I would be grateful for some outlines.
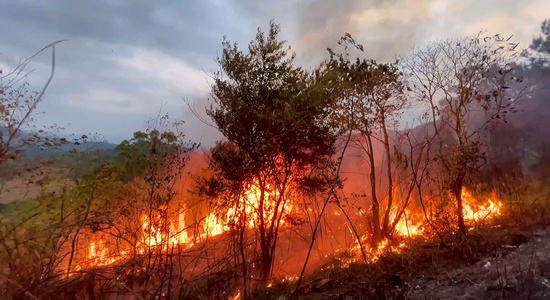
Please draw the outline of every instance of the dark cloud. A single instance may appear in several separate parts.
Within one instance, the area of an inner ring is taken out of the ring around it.
[[[168,5],[153,1],[111,1],[107,0],[89,1],[83,1],[61,0],[62,1],[14,1],[0,9],[0,23],[3,28],[12,28],[7,34],[7,42],[19,44],[26,46],[37,38],[41,40],[35,47],[39,46],[53,39],[68,39],[72,40],[91,39],[110,44],[139,46],[154,49],[161,49],[191,58],[195,58],[197,54],[212,51],[219,45],[220,37],[224,34],[219,26],[231,20],[225,20],[220,12],[208,1],[195,2],[187,1],[172,2]]]
[[[234,23],[224,17],[225,12],[217,9],[216,4],[208,1],[197,2],[185,1],[175,2],[169,5],[150,1],[63,1],[14,1],[2,4],[0,12],[0,28],[10,28],[1,34],[0,57],[2,61],[9,61],[13,66],[19,60],[29,56],[45,45],[60,39],[69,40],[57,46],[56,75],[40,108],[48,114],[40,117],[40,122],[53,121],[59,124],[71,123],[70,130],[83,130],[87,125],[91,131],[100,131],[111,136],[116,141],[128,136],[132,131],[142,129],[143,120],[153,116],[162,106],[173,109],[173,117],[181,117],[183,108],[181,97],[204,97],[205,88],[196,88],[206,76],[202,69],[208,72],[216,69],[215,60],[225,29],[232,29]],[[29,78],[32,88],[39,89],[49,74],[49,52],[38,56],[30,67],[35,70]],[[113,123],[129,120],[136,127],[129,130]],[[123,118],[105,118],[102,114],[118,114]],[[104,131],[99,124],[109,124],[114,128]],[[185,74],[193,74],[198,79],[190,78]]]
[[[229,1],[222,0],[186,1],[59,0],[55,1],[28,0],[14,1],[0,0],[0,67],[8,61],[15,65],[18,59],[30,56],[45,45],[60,39],[70,40],[57,46],[56,75],[40,109],[48,113],[37,119],[43,123],[71,124],[69,132],[99,132],[115,142],[131,136],[132,131],[143,129],[143,122],[156,115],[161,107],[175,118],[185,118],[192,137],[212,142],[218,137],[212,129],[197,130],[203,126],[187,109],[181,97],[195,101],[197,109],[202,110],[208,103],[208,73],[218,69],[214,59],[220,54],[223,35],[236,42],[244,49],[259,27],[267,30],[270,19],[282,24],[282,38],[286,39],[297,54],[297,62],[307,67],[316,65],[327,57],[326,47],[336,48],[336,42],[347,31],[366,47],[363,56],[380,60],[390,60],[397,54],[405,55],[411,47],[420,45],[436,37],[464,34],[465,29],[486,25],[497,28],[505,23],[529,30],[524,24],[532,20],[533,30],[538,29],[541,19],[523,10],[525,5],[509,2],[503,7],[493,0],[482,2],[472,0],[458,1],[436,0],[372,0],[362,1],[300,0],[278,1],[257,0]],[[34,70],[29,79],[32,88],[39,89],[49,76],[49,53],[42,53],[30,67]],[[544,0],[538,0],[529,5],[542,10]]]

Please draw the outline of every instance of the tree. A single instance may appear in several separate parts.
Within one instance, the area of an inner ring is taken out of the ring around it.
[[[484,151],[481,133],[490,123],[505,119],[505,115],[523,96],[526,90],[521,83],[523,79],[515,74],[514,63],[517,58],[516,45],[496,35],[492,37],[475,36],[470,38],[452,39],[428,44],[426,47],[414,50],[409,58],[403,60],[403,67],[409,78],[413,94],[427,108],[423,118],[432,128],[431,134],[435,137],[437,153],[436,159],[439,171],[435,173],[440,179],[444,190],[449,192],[455,205],[459,231],[463,234],[467,233],[463,215],[462,189],[468,179],[476,173],[484,160]]]
[[[223,72],[216,74],[212,92],[216,105],[207,112],[227,140],[217,143],[212,150],[210,166],[216,177],[234,197],[226,197],[225,207],[240,207],[241,212],[236,223],[246,224],[243,219],[256,217],[254,224],[260,250],[258,275],[262,283],[270,277],[278,237],[282,222],[289,217],[287,207],[293,202],[292,197],[297,197],[303,192],[323,189],[315,175],[330,158],[334,151],[335,136],[326,122],[329,113],[326,108],[331,102],[326,96],[326,90],[316,86],[314,76],[293,65],[294,56],[289,54],[284,42],[278,40],[280,26],[271,22],[268,34],[259,29],[255,39],[250,43],[246,54],[239,50],[237,46],[224,39],[222,56],[218,61]],[[252,213],[245,213],[246,193],[253,185],[258,191]]]
[[[88,177],[72,190],[77,191],[89,186],[94,188],[87,204],[88,210],[87,217],[81,220],[73,235],[73,245],[67,269],[68,275],[82,269],[93,269],[100,266],[106,255],[128,263],[117,265],[115,276],[122,276],[130,292],[136,285],[147,286],[143,293],[146,298],[154,298],[164,294],[169,298],[175,287],[184,288],[185,268],[176,268],[173,260],[181,248],[178,246],[184,233],[182,218],[187,202],[174,200],[181,196],[180,184],[187,174],[183,171],[189,159],[189,153],[196,148],[196,144],[186,141],[183,133],[177,130],[179,122],[173,124],[166,115],[157,119],[152,130],[134,132],[134,138],[124,141],[115,148],[120,153],[108,163],[98,168],[94,174]],[[100,270],[93,273],[99,275],[98,281],[107,274]],[[108,292],[109,286],[105,290],[96,287],[97,293]],[[82,259],[82,252],[89,255],[86,259]],[[87,293],[94,294],[93,288]],[[97,248],[101,251],[91,251]]]
[[[391,214],[394,203],[394,166],[392,162],[392,149],[394,145],[390,138],[389,129],[394,123],[405,103],[404,91],[405,87],[396,63],[380,64],[372,60],[362,59],[350,60],[348,50],[357,49],[363,51],[363,47],[355,42],[351,35],[347,34],[338,42],[345,47],[345,53],[336,55],[330,48],[331,58],[328,64],[338,71],[343,91],[339,100],[338,114],[344,131],[350,131],[354,133],[351,143],[362,149],[368,160],[371,201],[373,240],[374,245],[378,244],[384,237],[390,237],[397,220],[392,220],[393,216]],[[387,181],[385,194],[387,198],[385,210],[381,213],[379,194],[382,189],[378,184],[377,173],[382,164],[379,160],[384,160],[386,164],[385,168]],[[385,159],[374,152],[374,145],[380,141],[383,144]]]
[[[144,176],[149,169],[153,167],[158,168],[158,165],[153,166],[152,163],[156,164],[160,163],[165,156],[175,153],[181,148],[185,146],[180,136],[170,131],[159,132],[159,130],[154,129],[147,132],[140,131],[134,132],[132,140],[123,140],[120,144],[115,147],[115,151],[118,153],[113,162],[123,167],[125,180],[131,180],[137,177]],[[194,145],[190,147],[194,148]]]
[[[41,101],[55,73],[55,45],[62,41],[58,41],[48,45],[29,58],[21,62],[13,69],[6,72],[0,69],[0,164],[9,159],[14,159],[19,152],[20,148],[26,145],[45,146],[67,143],[65,139],[57,139],[45,136],[43,131],[24,133],[21,131],[33,121],[33,115],[38,105]],[[27,90],[28,84],[25,80],[27,75],[25,70],[30,61],[39,54],[50,48],[52,49],[51,73],[46,83],[40,92],[31,92]]]

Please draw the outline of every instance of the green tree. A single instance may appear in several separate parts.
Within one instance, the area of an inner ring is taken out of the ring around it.
[[[226,139],[217,143],[212,150],[210,166],[215,175],[234,196],[225,198],[230,201],[223,204],[227,207],[236,207],[243,198],[243,192],[255,184],[259,192],[254,214],[258,218],[255,229],[260,250],[258,275],[264,283],[270,276],[282,220],[289,217],[285,212],[293,197],[298,196],[300,191],[321,189],[320,181],[315,179],[315,175],[330,158],[334,151],[335,135],[326,121],[329,113],[327,107],[331,102],[325,89],[316,85],[315,77],[293,64],[294,55],[289,55],[289,49],[278,38],[280,26],[272,22],[268,34],[259,29],[255,39],[248,45],[248,53],[244,53],[224,38],[222,55],[218,60],[223,72],[216,74],[212,92],[216,105],[207,112]],[[252,217],[242,213],[237,217],[241,219]]]
[[[168,155],[176,152],[185,148],[181,139],[174,132],[168,131],[161,132],[158,130],[154,129],[147,132],[140,131],[134,132],[132,139],[124,140],[114,148],[118,155],[113,159],[112,163],[119,166],[124,170],[122,176],[128,181],[138,177],[143,176],[152,168],[158,168],[163,158]]]
[[[369,176],[371,203],[373,242],[374,246],[385,237],[389,238],[398,219],[392,220],[391,212],[394,205],[394,197],[395,193],[393,155],[394,142],[390,138],[389,131],[401,114],[401,110],[405,103],[405,86],[401,78],[401,73],[396,63],[380,64],[373,60],[362,59],[350,60],[349,51],[355,49],[363,51],[363,47],[355,42],[351,35],[347,34],[338,42],[344,47],[345,52],[341,54],[336,54],[330,49],[331,58],[328,64],[338,72],[342,91],[338,103],[339,126],[345,131],[353,131],[352,143],[362,150],[366,156],[369,167]],[[376,174],[385,169],[387,183],[383,186]],[[381,157],[373,150],[378,142],[382,143],[384,155]],[[381,208],[380,194],[385,194],[387,200],[385,208]],[[382,168],[382,161],[386,163]]]

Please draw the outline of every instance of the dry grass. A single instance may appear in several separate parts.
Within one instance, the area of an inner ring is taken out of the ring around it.
[[[48,166],[43,166],[37,169],[25,172],[10,179],[0,179],[0,204],[5,204],[13,202],[17,202],[38,197],[45,193],[49,194],[53,193],[57,193],[61,191],[65,185],[70,184],[70,181],[67,177],[69,170],[64,168],[60,168]]]

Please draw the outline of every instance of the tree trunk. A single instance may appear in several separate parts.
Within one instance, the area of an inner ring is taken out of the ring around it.
[[[366,134],[369,151],[368,155],[370,164],[370,183],[371,187],[372,207],[373,221],[372,219],[373,229],[373,239],[372,244],[376,247],[381,240],[380,215],[380,211],[379,204],[376,193],[376,169],[375,165],[373,148],[371,136],[370,134]]]
[[[265,287],[265,283],[269,280],[271,271],[271,266],[273,261],[271,253],[265,253],[267,254],[262,253],[262,258],[261,256],[260,263],[259,284],[261,287]]]
[[[466,227],[464,221],[463,205],[462,192],[462,187],[463,185],[464,184],[460,183],[453,189],[453,193],[457,203],[457,209],[458,223],[459,231],[462,235],[466,235]]]
[[[388,200],[384,218],[383,221],[382,231],[382,235],[388,237],[391,232],[389,225],[390,214],[393,203],[393,181],[392,174],[391,153],[389,143],[389,137],[386,126],[385,121],[384,111],[382,111],[382,126],[384,138],[384,146],[387,158],[387,167],[388,189]]]

